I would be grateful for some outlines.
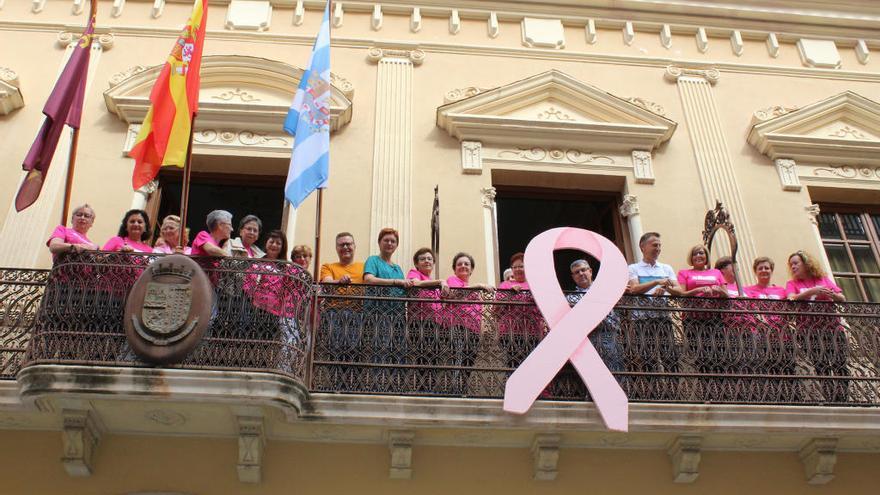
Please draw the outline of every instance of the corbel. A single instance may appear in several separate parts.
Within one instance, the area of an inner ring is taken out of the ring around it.
[[[238,455],[237,472],[239,481],[243,483],[261,483],[262,464],[266,440],[264,430],[264,420],[260,413],[246,415],[240,414],[236,416],[236,420],[238,428]]]
[[[557,434],[536,434],[532,443],[531,450],[533,461],[534,472],[533,479],[540,481],[552,481],[556,479],[558,472],[558,465],[561,436]]]
[[[411,479],[412,475],[412,447],[415,434],[410,430],[396,430],[388,432],[388,445],[390,453],[390,461],[389,478],[394,479]]]
[[[821,485],[826,484],[834,479],[834,468],[837,460],[836,449],[838,441],[836,438],[813,438],[800,451],[799,456],[804,466],[807,482],[812,485]]]
[[[699,477],[699,465],[701,458],[701,448],[702,438],[698,436],[678,436],[672,443],[668,450],[669,455],[673,466],[673,481],[676,483],[692,483]]]
[[[81,409],[62,409],[62,445],[63,453],[61,460],[66,472],[72,477],[89,477],[94,471],[93,461],[94,455],[100,443],[102,432],[97,416],[89,406]]]

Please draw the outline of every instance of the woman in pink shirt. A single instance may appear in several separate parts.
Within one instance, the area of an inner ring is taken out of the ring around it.
[[[458,368],[451,378],[452,393],[458,395],[465,395],[471,369],[475,362],[479,345],[482,320],[482,305],[476,304],[446,303],[442,313],[441,325],[445,327],[451,346],[445,348],[452,349],[453,355],[450,364]],[[459,252],[453,258],[452,263],[453,275],[447,278],[446,283],[450,289],[476,289],[494,291],[493,287],[483,284],[471,284],[470,279],[475,267],[475,262],[472,256],[463,252]],[[451,293],[450,300],[480,300],[480,292],[473,290],[458,290]]]
[[[534,304],[526,277],[524,266],[524,253],[518,252],[511,256],[509,263],[513,273],[513,279],[499,284],[496,299],[500,301],[507,301],[519,303],[532,303],[528,305],[497,305],[495,309],[497,317],[497,326],[502,345],[507,351],[507,367],[516,368],[531,352],[544,335],[545,329],[544,320],[538,309]]]
[[[149,215],[143,210],[137,209],[133,209],[126,212],[120,225],[117,235],[109,239],[101,249],[105,251],[116,251],[130,253],[152,253],[152,247],[145,242],[150,238],[150,229]]]
[[[792,278],[787,282],[786,287],[789,299],[800,301],[811,301],[798,308],[798,313],[808,313],[796,318],[796,333],[800,347],[806,352],[815,369],[816,375],[823,376],[849,376],[848,364],[848,339],[839,317],[829,316],[809,316],[810,312],[830,313],[836,311],[831,302],[844,302],[845,298],[841,289],[828,277],[815,258],[803,251],[797,251],[789,256],[788,261],[789,270]],[[826,401],[832,403],[845,403],[848,398],[848,381],[839,379],[826,379],[820,381]]]
[[[206,216],[206,225],[208,230],[199,232],[192,243],[191,256],[213,256],[218,257],[229,256],[229,252],[224,249],[225,244],[229,241],[232,230],[232,214],[224,210],[213,210]]]
[[[71,221],[72,229],[62,225],[58,225],[51,234],[46,244],[53,256],[53,259],[59,254],[67,252],[81,252],[85,250],[95,250],[99,247],[87,238],[87,234],[94,222],[95,214],[91,206],[87,204],[83,204],[74,209],[71,216]]]
[[[168,254],[179,253],[189,255],[192,250],[188,247],[179,247],[181,222],[180,216],[175,215],[167,215],[163,220],[160,229],[161,243],[157,242],[153,249],[153,253],[162,254]]]
[[[682,324],[690,353],[698,370],[702,373],[724,373],[728,368],[725,356],[726,340],[722,318],[718,312],[683,311],[681,316]],[[710,267],[707,248],[702,243],[692,247],[688,253],[687,262],[692,268],[678,271],[677,280],[684,291],[683,295],[699,298],[728,298],[724,277],[721,271]],[[719,307],[717,302],[709,302],[704,299],[681,299],[680,303],[684,309],[709,309]]]
[[[427,368],[419,374],[423,376],[419,380],[419,391],[428,393],[437,392],[443,388],[436,371],[437,367],[449,364],[447,360],[451,344],[446,331],[440,328],[442,305],[439,301],[442,295],[448,295],[449,289],[446,281],[435,279],[433,275],[435,267],[436,254],[429,248],[423,247],[414,252],[413,259],[414,268],[407,273],[406,278],[413,282],[413,286],[409,291],[409,296],[416,299],[424,299],[437,300],[437,303],[409,302],[407,308],[409,348],[413,351],[413,363]]]
[[[768,313],[788,309],[781,305],[788,303],[759,303],[755,301],[743,301],[755,309],[762,309],[762,313],[748,317],[751,324],[757,331],[759,345],[753,360],[756,373],[791,376],[795,376],[795,351],[789,327],[789,320],[785,315]],[[782,301],[786,299],[787,293],[785,288],[771,283],[772,276],[775,266],[773,260],[768,257],[757,257],[753,263],[753,270],[758,283],[744,288],[745,295],[749,298]],[[796,402],[801,396],[797,380],[780,379],[771,381],[771,389],[777,392],[771,399],[781,402]]]

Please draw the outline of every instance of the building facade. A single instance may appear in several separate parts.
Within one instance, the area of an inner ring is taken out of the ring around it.
[[[511,256],[549,226],[572,225],[600,232],[614,242],[631,262],[639,261],[638,237],[652,230],[663,234],[663,261],[684,269],[689,247],[701,241],[705,214],[721,201],[736,228],[740,279],[752,284],[751,261],[761,255],[777,260],[774,283],[785,285],[787,255],[801,249],[815,254],[851,301],[880,302],[880,60],[880,6],[869,0],[821,1],[558,1],[391,0],[334,2],[332,9],[331,179],[323,199],[320,260],[335,261],[332,239],[338,231],[353,232],[360,260],[379,251],[374,235],[388,225],[402,233],[396,261],[408,269],[413,251],[430,243],[435,186],[440,202],[439,277],[452,275],[451,254],[464,250],[476,259],[475,281],[496,285]],[[7,359],[0,389],[1,493],[159,493],[402,492],[578,490],[733,493],[753,489],[799,494],[815,483],[823,493],[873,493],[880,442],[877,384],[877,308],[869,304],[849,309],[863,336],[850,342],[850,353],[862,356],[859,405],[773,404],[760,400],[665,400],[660,396],[631,403],[630,433],[607,433],[590,402],[541,401],[523,418],[502,412],[499,397],[468,398],[338,387],[332,394],[284,374],[234,369],[147,368],[51,355],[29,361],[24,357],[29,331],[5,342],[23,355]],[[280,129],[321,21],[322,1],[224,0],[210,5],[194,146],[189,226],[196,232],[210,209],[260,214],[267,230],[279,226],[293,244],[315,244],[316,196],[295,210],[285,205],[282,192],[293,139]],[[125,210],[144,207],[154,219],[179,210],[180,171],[164,170],[153,184],[132,192],[129,152],[149,106],[149,91],[192,5],[187,1],[102,0],[91,58],[71,204],[90,203],[98,215],[89,237],[100,244],[115,233]],[[89,7],[79,0],[0,0],[0,149],[5,157],[0,199],[11,206],[21,178],[20,165],[41,122],[43,104],[84,23]],[[0,207],[0,266],[28,270],[37,286],[52,262],[44,242],[60,219],[69,144],[65,132],[38,203],[21,213]],[[4,329],[20,328],[13,296],[5,296]],[[723,238],[713,247],[712,259],[730,252]],[[29,299],[37,312],[40,290]]]

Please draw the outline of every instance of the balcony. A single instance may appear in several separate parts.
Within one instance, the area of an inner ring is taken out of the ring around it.
[[[307,272],[287,263],[233,259],[198,259],[214,291],[214,307],[206,337],[181,363],[160,367],[141,361],[128,345],[123,327],[124,303],[133,283],[154,257],[116,253],[85,253],[62,257],[52,271],[3,269],[0,277],[0,406],[22,415],[38,412],[64,416],[72,411],[104,415],[122,431],[138,430],[138,423],[118,410],[120,401],[146,414],[162,403],[200,414],[226,407],[238,419],[238,435],[244,421],[275,421],[274,434],[306,439],[327,436],[346,441],[372,441],[394,432],[433,429],[453,444],[529,445],[535,432],[569,432],[585,445],[632,445],[663,449],[682,435],[696,435],[717,448],[749,447],[796,450],[806,441],[832,438],[839,449],[880,448],[880,305],[624,296],[594,334],[595,346],[631,401],[630,435],[605,433],[585,386],[570,364],[563,367],[529,413],[521,417],[501,411],[505,380],[548,331],[529,293],[459,289],[441,297],[438,290],[313,284]],[[461,432],[474,427],[495,429],[506,434],[476,440]],[[220,427],[200,434],[229,434]]]

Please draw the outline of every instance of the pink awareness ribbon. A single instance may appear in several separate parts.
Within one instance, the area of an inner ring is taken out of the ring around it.
[[[533,298],[551,330],[508,379],[505,390],[503,409],[510,413],[525,414],[534,402],[566,362],[570,360],[588,388],[599,413],[609,430],[628,431],[628,398],[587,337],[610,312],[625,290],[628,277],[627,264],[620,250],[609,239],[590,231],[577,228],[563,227],[547,230],[532,239],[525,252],[524,265]],[[601,268],[589,290],[575,306],[571,307],[563,293],[555,274],[553,251],[560,249],[576,249],[590,254],[601,262]]]

